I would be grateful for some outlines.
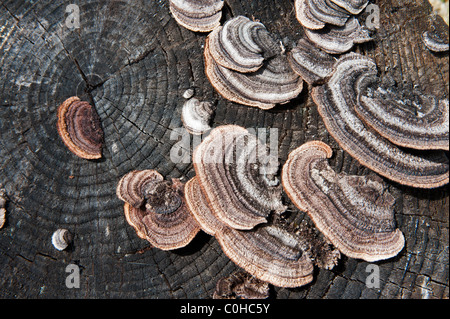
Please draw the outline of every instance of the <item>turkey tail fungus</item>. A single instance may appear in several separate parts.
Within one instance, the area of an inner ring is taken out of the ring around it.
[[[191,31],[200,32],[210,32],[216,27],[220,25],[220,20],[222,16],[222,8],[224,4],[224,0],[169,0],[170,10],[177,23]]]
[[[410,150],[399,147],[383,137],[363,122],[357,114],[355,109],[358,102],[358,88],[366,79],[377,75],[377,68],[375,62],[369,58],[353,52],[343,56],[335,63],[333,73],[325,84],[312,88],[312,97],[315,103],[328,131],[343,149],[362,164],[379,174],[401,184],[419,188],[434,188],[447,184],[449,180],[449,161],[445,154],[440,151],[429,152],[419,154]]]
[[[82,158],[89,159],[98,159],[102,157],[103,136],[103,132],[101,128],[100,119],[94,107],[91,106],[88,102],[82,101],[77,97],[71,97],[64,101],[58,108],[58,113],[57,130],[64,143],[72,153]]]
[[[289,157],[282,170],[282,181],[285,191],[296,206],[300,209],[307,212],[319,230],[344,254],[350,257],[363,259],[370,262],[394,257],[404,248],[404,235],[395,227],[393,206],[395,199],[387,190],[386,186],[379,177],[354,176],[335,173],[328,164],[327,158],[331,157],[332,152],[330,147],[324,143],[317,141],[313,141],[304,144],[290,153]]]
[[[172,179],[171,182],[163,180],[161,175],[157,172],[153,170],[145,170],[143,171],[133,171],[123,176],[118,184],[116,192],[118,197],[125,201],[124,207],[124,211],[127,222],[133,227],[140,238],[145,239],[150,242],[153,246],[163,250],[171,250],[183,247],[190,243],[200,229],[200,227],[186,206],[184,196],[184,185],[177,179]]]

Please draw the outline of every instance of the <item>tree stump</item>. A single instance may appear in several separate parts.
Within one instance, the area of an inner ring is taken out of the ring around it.
[[[164,176],[188,179],[195,174],[191,163],[174,163],[170,158],[170,151],[177,141],[173,134],[182,124],[180,115],[184,90],[194,86],[198,98],[218,102],[214,125],[235,124],[250,128],[279,128],[279,163],[284,163],[290,151],[309,140],[318,139],[331,145],[335,154],[331,161],[335,170],[355,174],[371,173],[341,149],[328,133],[306,88],[296,100],[268,111],[227,102],[215,92],[204,74],[203,53],[205,34],[197,34],[177,25],[169,11],[168,1],[123,1],[91,0],[79,2],[80,28],[71,27],[67,1],[2,1],[0,8],[0,134],[0,188],[5,188],[8,198],[6,222],[0,233],[0,298],[211,298],[218,279],[228,275],[237,268],[224,254],[214,238],[201,232],[187,247],[173,251],[160,251],[139,238],[124,218],[122,202],[114,194],[119,177],[134,169],[156,169]],[[380,270],[380,285],[379,289],[366,287],[368,262],[343,257],[333,270],[316,269],[313,283],[296,289],[274,288],[270,294],[277,298],[449,298],[449,187],[429,190],[414,189],[387,181],[396,200],[396,220],[406,239],[405,249],[396,257],[376,264]],[[389,75],[407,89],[417,85],[423,92],[449,98],[449,53],[437,54],[428,51],[420,38],[423,31],[434,29],[448,40],[448,28],[441,18],[431,14],[431,7],[426,0],[377,0],[381,15],[381,25],[373,42],[355,47],[355,51],[374,58],[382,75]],[[102,160],[84,160],[70,153],[59,137],[56,129],[57,107],[67,98],[75,95],[90,102],[98,111],[105,134],[105,145]],[[292,0],[226,0],[224,19],[241,14],[261,21],[289,47],[304,35],[296,19]],[[57,228],[66,228],[75,235],[73,244],[68,251],[56,251],[51,243],[51,235]],[[68,264],[76,264],[80,270],[80,288],[67,288],[65,284]],[[285,198],[291,209],[288,222],[298,223],[309,217],[298,210]]]

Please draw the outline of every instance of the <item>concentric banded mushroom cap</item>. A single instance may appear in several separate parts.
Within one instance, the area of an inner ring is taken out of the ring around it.
[[[348,11],[340,7],[334,3],[330,0],[308,0],[310,9],[313,15],[320,20],[325,23],[337,26],[343,26],[351,15]]]
[[[0,207],[0,230],[3,227],[6,221],[6,209],[4,207]]]
[[[295,0],[295,7],[297,20],[301,23],[303,27],[313,30],[318,30],[324,28],[326,24],[329,24],[339,26],[344,26],[350,15],[348,11],[338,6],[330,0]]]
[[[172,179],[172,182],[166,181],[162,181],[157,183],[151,184],[151,186],[146,188],[145,197],[145,208],[147,212],[153,212],[157,214],[170,214],[178,210],[183,204],[183,194],[184,186],[179,179]]]
[[[448,41],[447,43],[440,37],[436,33],[428,31],[425,31],[422,35],[422,39],[426,47],[433,52],[444,52],[449,51],[449,45]]]
[[[325,27],[325,22],[321,21],[320,19],[313,15],[309,0],[295,0],[295,4],[296,16],[297,19],[303,27],[309,29],[313,30],[317,30],[321,29]]]
[[[288,60],[293,70],[303,79],[310,84],[314,84],[323,80],[332,73],[333,67],[336,60],[333,56],[321,50],[315,46],[309,41],[305,39],[301,39],[298,43],[288,54]]]
[[[66,229],[57,229],[52,235],[51,241],[56,250],[62,251],[69,247],[69,246],[72,242],[73,239],[73,235]]]
[[[127,174],[125,178],[122,178],[117,189],[118,197],[125,201],[124,211],[127,222],[133,227],[140,238],[145,239],[150,242],[153,246],[163,250],[172,250],[186,246],[193,239],[200,229],[200,227],[190,212],[185,203],[183,190],[185,186],[177,179],[172,179],[172,182],[161,180],[159,173],[153,170],[133,171]],[[142,201],[140,205],[133,206],[131,203],[127,202],[128,198],[134,199],[134,194],[139,194],[144,193]],[[122,194],[130,189],[133,189],[133,196],[123,196]],[[141,177],[142,181],[138,181]]]
[[[204,231],[216,237],[226,255],[236,264],[260,280],[269,282],[277,286],[290,287],[297,287],[309,283],[312,279],[312,264],[309,258],[303,252],[298,238],[292,234],[276,226],[259,226],[250,230],[238,230],[228,226],[216,217],[200,186],[198,177],[193,177],[185,186],[186,201],[189,208]]]
[[[356,15],[360,13],[364,10],[367,5],[369,1],[367,0],[331,0],[332,2],[348,11],[350,13],[354,15]]]
[[[310,259],[303,253],[298,240],[295,236],[279,227],[273,226],[263,226],[251,231],[241,231],[227,227],[223,232],[215,235],[224,252],[234,263],[259,279],[270,283],[279,287],[297,287],[305,285],[312,281],[313,277],[313,265]]]
[[[225,226],[221,221],[219,221],[210,208],[206,198],[202,191],[198,181],[198,177],[194,177],[186,183],[185,188],[185,195],[186,203],[191,213],[197,221],[203,231],[210,235],[215,236],[218,232],[222,231]]]
[[[97,159],[102,157],[103,133],[100,123],[100,119],[94,107],[91,106],[88,102],[82,101],[77,97],[71,97],[66,100],[59,106],[58,111],[57,130],[64,143],[72,153],[82,158],[89,159]]]
[[[234,102],[263,109],[268,109],[272,108],[277,104],[281,104],[286,103],[297,97],[302,90],[303,86],[303,81],[290,67],[285,55],[277,55],[265,63],[258,71],[250,73],[241,73],[224,67],[218,64],[213,58],[210,52],[208,39],[206,40],[204,52],[206,75],[213,86],[224,98]]]
[[[144,202],[147,193],[155,184],[163,181],[164,180],[163,176],[154,170],[133,170],[126,174],[120,179],[116,189],[116,194],[118,198],[125,202],[128,202],[132,207],[138,208],[142,206]]]
[[[222,12],[221,12],[224,2],[223,0],[169,0],[170,10],[177,23],[186,28],[192,31],[199,32],[209,32],[220,25],[220,20],[222,16]]]
[[[124,203],[124,212],[128,223],[133,226],[137,234],[140,238],[145,239],[150,242],[153,246],[162,250],[171,250],[184,247],[191,242],[200,229],[197,223],[189,213],[186,207],[182,207],[172,214],[159,214],[141,209],[132,207],[129,203]]]
[[[298,208],[307,212],[317,227],[341,252],[350,257],[363,259],[370,262],[390,258],[397,255],[404,247],[404,236],[395,226],[393,206],[395,199],[387,190],[386,186],[379,177],[353,176],[335,173],[328,164],[327,160],[332,154],[330,147],[324,143],[317,141],[311,141],[291,152],[282,170],[282,182],[285,190],[289,197]]]
[[[331,54],[341,54],[350,50],[355,44],[367,42],[373,40],[368,30],[360,24],[355,17],[350,17],[343,27],[328,26],[319,30],[315,30],[305,29],[305,33],[311,42],[323,50]]]
[[[210,124],[211,119],[214,114],[214,108],[212,103],[207,101],[200,101],[195,98],[191,98],[183,104],[181,118],[184,126],[188,132],[194,135],[200,135],[206,132],[211,129]]]
[[[197,177],[203,192],[213,212],[219,220],[231,227],[238,229],[250,229],[258,224],[266,222],[266,218],[271,212],[280,213],[284,211],[285,207],[281,201],[282,187],[274,175],[278,169],[274,162],[278,163],[277,159],[262,153],[266,146],[255,136],[243,128],[235,125],[225,125],[213,129],[207,138],[194,150],[193,161]]]
[[[6,205],[7,199],[6,192],[5,190],[0,188],[0,229],[3,227],[6,221]]]
[[[315,103],[328,131],[343,149],[363,165],[388,178],[401,184],[422,188],[433,188],[447,184],[449,180],[449,161],[443,152],[431,151],[424,153],[413,152],[400,148],[381,136],[375,131],[366,125],[357,115],[355,109],[357,101],[357,91],[358,83],[363,83],[363,78],[376,76],[377,72],[376,64],[369,58],[355,53],[350,53],[340,58],[335,64],[333,73],[326,83],[312,88],[312,97]]]
[[[403,94],[394,90],[394,88],[384,88],[378,84],[378,78],[367,78],[367,83],[361,83],[358,88],[358,102],[355,106],[355,110],[361,119],[381,135],[395,144],[403,147],[426,150],[436,149],[449,150],[449,105],[448,100],[440,100],[433,96],[425,95],[421,93]]]
[[[245,73],[257,71],[263,65],[264,59],[270,58],[281,52],[280,44],[273,38],[262,23],[252,21],[246,17],[242,16],[238,16],[225,23],[223,27],[218,27],[208,36],[209,48],[210,53],[215,62],[222,66],[236,71]]]

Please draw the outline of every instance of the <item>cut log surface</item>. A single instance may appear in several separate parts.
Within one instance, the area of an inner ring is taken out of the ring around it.
[[[248,128],[278,128],[280,164],[284,163],[289,152],[309,140],[318,139],[332,146],[334,155],[330,162],[335,171],[361,175],[373,174],[342,150],[328,133],[309,94],[310,87],[305,87],[299,97],[287,104],[265,111],[229,102],[216,93],[204,74],[203,49],[206,35],[189,31],[178,25],[170,14],[168,1],[157,0],[127,1],[93,0],[79,1],[79,28],[74,28],[68,0],[4,1],[0,5],[0,188],[4,188],[8,197],[6,223],[0,231],[0,298],[211,298],[217,281],[238,269],[225,255],[215,239],[201,232],[187,247],[173,251],[160,251],[139,237],[125,219],[122,202],[116,197],[115,188],[121,176],[134,169],[155,169],[165,176],[187,180],[195,174],[191,163],[175,163],[169,154],[178,141],[177,129],[182,127],[181,112],[184,90],[194,86],[197,98],[217,102],[217,111],[212,125],[235,124]],[[333,270],[315,269],[313,283],[296,289],[274,288],[270,293],[276,298],[449,298],[449,199],[448,186],[430,190],[419,190],[386,181],[396,200],[396,221],[406,240],[405,248],[397,257],[376,263],[380,271],[379,289],[365,283],[371,272],[367,262],[344,257]],[[421,35],[425,30],[434,30],[448,40],[448,28],[440,17],[434,16],[429,2],[421,0],[378,0],[381,23],[373,42],[356,46],[354,50],[375,59],[382,76],[390,76],[407,90],[416,85],[422,92],[444,98],[449,96],[449,53],[432,53],[422,44]],[[101,119],[105,140],[102,160],[87,160],[77,157],[67,149],[56,131],[57,108],[67,98],[76,95],[94,105]],[[224,10],[224,20],[241,14],[259,20],[290,49],[304,34],[295,16],[293,1],[265,0],[240,1],[227,0]],[[57,228],[68,229],[74,236],[72,245],[66,251],[58,251],[52,246],[51,237]],[[68,288],[66,267],[71,264],[79,265],[80,288]],[[285,202],[291,207],[286,221],[294,226],[309,218],[306,214],[297,210],[285,197]]]

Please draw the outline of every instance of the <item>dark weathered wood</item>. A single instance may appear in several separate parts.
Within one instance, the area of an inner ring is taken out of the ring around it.
[[[138,238],[124,218],[122,202],[115,197],[115,186],[120,177],[131,169],[154,168],[165,176],[190,178],[194,173],[191,164],[174,164],[169,157],[171,147],[178,141],[170,140],[171,131],[181,125],[180,114],[184,90],[195,85],[197,97],[218,101],[214,126],[231,123],[249,127],[279,127],[280,162],[284,162],[289,152],[307,140],[318,139],[330,144],[335,152],[332,163],[336,170],[356,174],[371,173],[343,152],[328,134],[306,89],[295,101],[266,112],[225,101],[214,91],[204,75],[202,52],[205,35],[191,32],[179,27],[170,15],[167,1],[79,1],[81,28],[72,30],[65,26],[67,1],[0,1],[0,181],[9,196],[7,221],[0,233],[0,298],[96,298],[100,297],[141,298],[211,298],[217,279],[228,275],[237,268],[222,252],[215,239],[202,233],[186,248],[171,252],[149,248],[147,242]],[[334,270],[317,270],[312,284],[296,289],[275,289],[271,292],[278,298],[449,298],[448,208],[449,196],[447,187],[433,190],[417,190],[388,182],[396,200],[396,219],[406,238],[406,247],[396,258],[378,263],[381,270],[381,289],[368,289],[365,284],[367,263],[344,257]],[[402,86],[417,85],[425,92],[449,98],[449,54],[433,54],[424,47],[419,35],[433,26],[448,39],[448,30],[441,18],[430,15],[431,7],[426,0],[377,0],[381,13],[381,26],[373,43],[358,46],[355,50],[375,58],[382,75],[389,74]],[[91,161],[78,158],[67,150],[56,132],[56,109],[61,102],[74,94],[94,104],[102,120],[106,143],[103,160]],[[240,14],[259,19],[289,47],[303,35],[295,16],[292,1],[264,0],[244,1],[227,0],[224,18]],[[73,247],[69,251],[59,252],[52,247],[50,237],[56,228],[67,228],[75,235]],[[66,266],[72,262],[81,267],[81,286],[78,290],[65,288]],[[299,223],[307,217],[291,206],[292,211],[288,223]]]

